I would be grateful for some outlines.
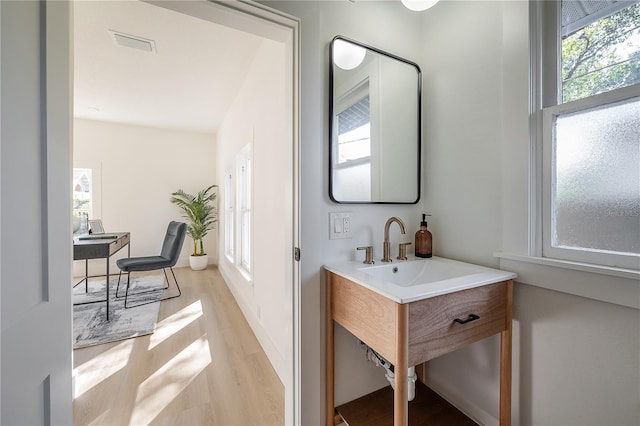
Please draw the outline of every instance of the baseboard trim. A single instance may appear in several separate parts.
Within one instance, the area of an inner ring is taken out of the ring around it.
[[[235,283],[228,271],[227,272],[222,264],[217,266],[227,286],[232,294],[249,325],[271,364],[282,383],[287,383],[286,366],[285,360],[276,347],[256,316],[248,303],[237,290]]]

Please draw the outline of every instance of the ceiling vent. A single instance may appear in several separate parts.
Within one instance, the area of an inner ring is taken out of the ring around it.
[[[155,41],[148,39],[119,32],[112,30],[108,30],[112,40],[116,45],[136,49],[150,53],[156,53],[156,48]]]

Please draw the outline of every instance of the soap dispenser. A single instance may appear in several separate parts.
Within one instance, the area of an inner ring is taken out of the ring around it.
[[[426,216],[431,216],[426,214],[422,214],[422,221],[420,224],[420,229],[416,232],[415,237],[415,256],[423,258],[432,258],[432,236],[431,232],[427,229],[427,225]]]

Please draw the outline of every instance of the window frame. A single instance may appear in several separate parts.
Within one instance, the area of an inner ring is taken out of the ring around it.
[[[531,160],[530,197],[530,222],[529,255],[554,260],[578,262],[609,267],[619,267],[640,270],[640,255],[599,251],[592,251],[552,246],[553,231],[552,202],[554,184],[553,177],[555,173],[553,161],[554,150],[553,141],[553,133],[555,116],[576,112],[627,100],[640,96],[640,83],[562,104],[561,69],[561,41],[561,1],[530,1],[530,116]],[[550,32],[549,27],[556,30]]]
[[[607,266],[637,268],[640,263],[640,254],[621,253],[597,250],[584,250],[565,247],[557,247],[552,244],[554,225],[553,211],[555,181],[554,183],[555,167],[554,127],[556,116],[588,110],[593,108],[602,107],[634,99],[640,99],[639,89],[629,86],[578,100],[549,107],[543,109],[543,162],[542,167],[543,187],[542,201],[543,207],[542,228],[544,232],[542,239],[543,244],[542,251],[544,257],[574,261],[579,261]]]
[[[230,172],[226,173],[225,186],[225,212],[226,216],[225,221],[225,255],[231,262],[235,263],[234,255],[235,245],[235,213],[234,209],[235,203],[235,191],[233,185],[233,174]]]
[[[72,176],[77,172],[82,174],[86,176],[88,181],[89,189],[88,207],[81,209],[76,209],[74,205],[73,205],[76,199],[75,196],[75,187],[72,186],[72,215],[79,217],[85,216],[85,220],[87,220],[94,217],[93,210],[94,212],[94,198],[95,194],[94,185],[94,172],[92,168],[88,167],[73,167],[72,172]]]
[[[236,152],[233,164],[229,165],[225,175],[225,201],[224,252],[225,256],[243,276],[252,285],[253,235],[253,214],[252,210],[253,202],[253,160],[252,156],[253,148],[251,142]],[[248,220],[248,226],[244,226]]]
[[[334,116],[334,123],[333,128],[335,133],[334,140],[338,142],[334,144],[333,153],[334,160],[333,162],[334,168],[347,168],[364,164],[369,164],[372,160],[372,153],[374,141],[371,116],[371,109],[369,116],[369,139],[370,151],[368,156],[364,156],[357,159],[341,162],[339,158],[340,147],[339,136],[339,115],[355,105],[363,99],[369,96],[369,101],[371,106],[371,99],[370,78],[368,77],[356,85],[351,89],[340,97],[336,103],[336,113]]]
[[[236,264],[239,268],[250,276],[252,271],[253,247],[253,217],[252,213],[253,195],[252,190],[253,186],[252,177],[252,145],[248,144],[240,150],[237,156],[237,176],[236,199],[237,203],[236,218]],[[246,219],[248,222],[248,229],[245,228]]]

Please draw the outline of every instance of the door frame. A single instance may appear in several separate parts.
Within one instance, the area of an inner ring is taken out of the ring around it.
[[[300,19],[250,0],[197,0],[187,1],[141,0],[147,3],[250,33],[284,42],[287,49],[291,49],[290,54],[291,61],[289,65],[292,78],[290,90],[291,96],[289,105],[291,114],[292,168],[291,220],[290,227],[292,240],[291,255],[291,275],[290,284],[287,289],[287,298],[291,304],[285,308],[290,314],[290,330],[285,357],[286,368],[288,373],[284,381],[285,395],[285,424],[301,424],[301,385],[300,314],[301,301],[300,288],[300,262],[294,256],[300,245],[300,93],[300,42]],[[282,29],[288,33],[286,40],[282,40]],[[256,22],[261,22],[267,25],[255,26]]]

